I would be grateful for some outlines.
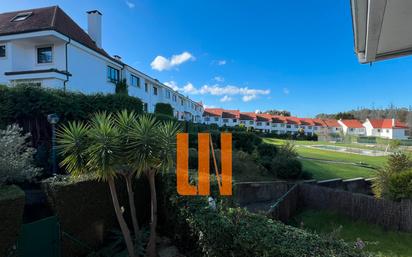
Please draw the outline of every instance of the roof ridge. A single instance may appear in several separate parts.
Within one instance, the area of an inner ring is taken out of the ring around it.
[[[54,10],[52,19],[51,23],[51,27],[54,28],[55,28],[55,22],[57,10],[58,6],[56,6],[58,5],[54,6]]]

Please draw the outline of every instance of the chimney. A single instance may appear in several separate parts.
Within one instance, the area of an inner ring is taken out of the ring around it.
[[[97,47],[102,48],[102,35],[101,20],[102,14],[97,10],[87,11],[88,17],[88,33],[92,40],[96,43]]]
[[[117,55],[114,55],[113,58],[119,61],[123,60],[122,59],[121,56]]]
[[[395,120],[396,119],[392,118],[392,127],[395,127]]]

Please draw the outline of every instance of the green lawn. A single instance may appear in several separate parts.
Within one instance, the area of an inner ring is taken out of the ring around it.
[[[365,250],[388,257],[412,257],[412,249],[411,245],[412,239],[412,233],[399,232],[393,231],[388,231],[376,225],[372,225],[361,221],[353,221],[347,217],[330,212],[324,211],[316,211],[308,210],[301,213],[292,219],[291,223],[295,225],[311,231],[316,231],[317,233],[329,235],[332,233],[337,237],[346,241],[347,243],[352,244],[359,238],[366,244]]]
[[[309,145],[319,145],[323,144],[330,145],[334,143],[306,141],[294,141],[298,154],[302,159],[303,169],[311,173],[312,173],[314,178],[319,180],[323,179],[342,178],[346,179],[358,177],[373,177],[376,172],[374,169],[381,167],[385,164],[387,157],[383,156],[379,156],[379,157],[337,152],[333,151],[310,148]],[[277,145],[283,145],[287,140],[265,138],[264,142]],[[359,148],[371,148],[367,146],[356,144],[342,144],[340,143],[335,145]],[[343,163],[328,163],[324,161],[330,161],[345,162]],[[370,167],[363,167],[359,165],[360,163],[365,164]]]
[[[301,160],[304,170],[311,173],[316,180],[322,180],[336,178],[348,179],[352,178],[361,177],[367,178],[374,177],[376,173],[376,171],[372,169],[368,168],[361,167],[349,164],[345,164],[325,163],[319,161],[305,160]]]

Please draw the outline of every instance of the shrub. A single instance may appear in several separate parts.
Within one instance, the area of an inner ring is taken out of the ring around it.
[[[189,148],[189,169],[197,169],[198,167],[198,152],[196,148]]]
[[[301,162],[297,158],[297,153],[294,145],[288,142],[281,146],[278,153],[271,163],[271,167],[270,169],[271,173],[282,179],[297,179],[301,177],[302,171],[302,166]]]
[[[377,177],[372,182],[372,190],[376,198],[381,198],[387,196],[392,197],[390,191],[390,182],[392,177],[396,175],[396,183],[400,183],[400,179],[407,177],[397,176],[397,175],[402,173],[406,170],[412,169],[412,163],[409,155],[403,152],[395,152],[388,157],[387,163],[382,169],[378,170]]]
[[[238,132],[233,131],[232,134],[233,147],[238,150],[240,150],[244,151],[248,153],[252,153],[256,148],[256,147],[262,143],[262,139],[255,134],[256,133],[248,132]]]
[[[173,117],[173,108],[170,104],[166,103],[158,103],[155,105],[155,109],[154,113],[157,114],[161,114]]]
[[[275,145],[271,144],[268,144],[264,143],[259,145],[258,144],[257,150],[258,154],[262,157],[268,157],[272,158],[276,156],[277,152],[277,147]]]
[[[122,79],[122,80],[116,83],[115,92],[117,94],[123,94],[128,95],[128,86],[126,80],[127,79]]]
[[[18,238],[21,229],[21,225],[23,220],[23,214],[25,202],[25,196],[24,192],[18,187],[14,185],[8,186],[0,186],[0,228],[0,256],[14,256],[12,247]]]
[[[39,174],[40,169],[35,167],[33,164],[33,154],[35,153],[35,149],[28,146],[27,139],[31,136],[28,134],[22,134],[22,129],[15,124],[7,127],[6,130],[0,130],[0,184],[20,182],[32,179]]]
[[[168,176],[165,188],[169,188],[167,200],[169,222],[170,228],[169,232],[176,237],[180,246],[191,251],[190,256],[199,256],[218,257],[225,256],[238,257],[249,256],[272,257],[278,256],[287,257],[315,256],[320,257],[346,257],[365,256],[362,252],[347,245],[341,240],[333,240],[324,238],[317,235],[276,221],[259,214],[253,214],[244,209],[231,207],[225,198],[216,198],[217,208],[213,209],[209,206],[207,197],[178,197],[172,187],[175,183],[174,179]]]
[[[404,171],[400,173],[393,174],[393,175],[389,177],[388,184],[388,194],[391,199],[395,200],[408,199],[412,199],[412,170],[407,170],[409,171]]]

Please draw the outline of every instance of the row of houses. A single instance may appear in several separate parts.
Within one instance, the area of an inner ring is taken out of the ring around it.
[[[88,28],[86,32],[61,9],[57,6],[4,13],[0,14],[0,84],[14,85],[21,84],[29,84],[44,87],[48,87],[87,93],[115,93],[115,84],[124,79],[129,87],[129,95],[140,98],[143,102],[143,108],[148,112],[154,112],[156,103],[168,103],[173,107],[175,117],[181,120],[189,120],[195,122],[201,122],[203,110],[203,105],[183,95],[153,78],[141,72],[122,61],[121,57],[116,55],[112,56],[105,51],[102,45],[102,14],[96,10],[87,12],[87,20]]]
[[[203,123],[210,125],[215,124],[220,127],[226,126],[230,127],[239,126],[243,126],[264,132],[269,132],[277,134],[294,134],[303,133],[306,135],[337,135],[372,136],[393,139],[408,139],[408,126],[404,123],[394,119],[368,119],[363,123],[356,119],[348,120],[322,119],[318,118],[306,118],[290,117],[267,114],[260,114],[252,112],[241,112],[238,110],[227,110],[220,108],[206,108],[203,113]]]

